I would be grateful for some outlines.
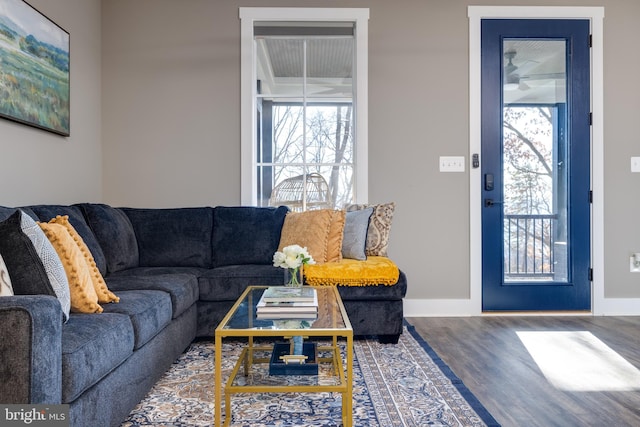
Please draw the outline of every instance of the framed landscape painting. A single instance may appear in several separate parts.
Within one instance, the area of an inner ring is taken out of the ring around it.
[[[0,0],[0,117],[22,123],[66,136],[70,136],[70,76],[69,33],[60,27],[23,0]]]

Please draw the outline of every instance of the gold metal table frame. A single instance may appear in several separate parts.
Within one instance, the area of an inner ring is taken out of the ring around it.
[[[262,393],[297,392],[301,393],[336,392],[342,394],[342,424],[346,427],[351,427],[353,422],[352,397],[353,369],[353,331],[336,286],[317,287],[319,312],[316,321],[310,321],[311,327],[306,329],[280,328],[276,326],[277,322],[256,319],[255,307],[267,286],[250,286],[242,294],[215,330],[215,402],[214,423],[215,427],[229,426],[231,422],[231,395],[238,393]],[[294,336],[331,338],[325,345],[318,345],[318,354],[326,354],[317,360],[318,364],[330,365],[322,372],[330,372],[334,382],[320,383],[308,385],[292,385],[285,381],[280,384],[235,384],[239,374],[249,377],[255,364],[268,364],[269,357],[256,357],[258,353],[271,351],[272,345],[254,345],[254,337],[278,337],[289,338]],[[247,345],[242,351],[223,389],[221,372],[223,338],[247,337]],[[344,367],[338,344],[338,338],[346,338],[346,365]],[[224,390],[225,410],[224,425],[222,421],[222,400]]]

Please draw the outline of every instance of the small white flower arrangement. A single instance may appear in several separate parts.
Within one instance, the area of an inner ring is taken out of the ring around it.
[[[273,265],[276,267],[286,268],[291,269],[298,268],[303,265],[308,264],[316,264],[312,257],[308,252],[307,248],[296,245],[291,245],[283,248],[282,252],[276,251],[273,257]]]
[[[301,286],[301,283],[298,277],[298,271],[303,265],[312,264],[316,264],[313,258],[309,253],[306,247],[302,247],[298,245],[292,245],[282,248],[284,250],[275,252],[273,258],[273,266],[288,269],[290,274],[291,279],[288,285],[293,286]]]

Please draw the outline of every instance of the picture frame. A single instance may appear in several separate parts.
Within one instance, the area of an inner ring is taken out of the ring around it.
[[[70,38],[69,33],[24,0],[0,0],[0,117],[55,133],[64,136],[70,136]]]

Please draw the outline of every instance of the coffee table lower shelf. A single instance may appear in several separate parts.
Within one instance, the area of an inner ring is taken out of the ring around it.
[[[224,387],[225,403],[225,416],[223,426],[229,426],[232,420],[231,411],[231,398],[233,394],[244,393],[307,393],[334,392],[342,394],[342,422],[345,427],[352,426],[352,386],[347,380],[338,343],[334,336],[333,344],[317,345],[317,353],[318,375],[269,375],[269,367],[273,345],[254,346],[251,338],[247,347],[243,349]],[[348,347],[346,356],[352,360],[352,349]],[[218,419],[215,424],[219,425]]]

